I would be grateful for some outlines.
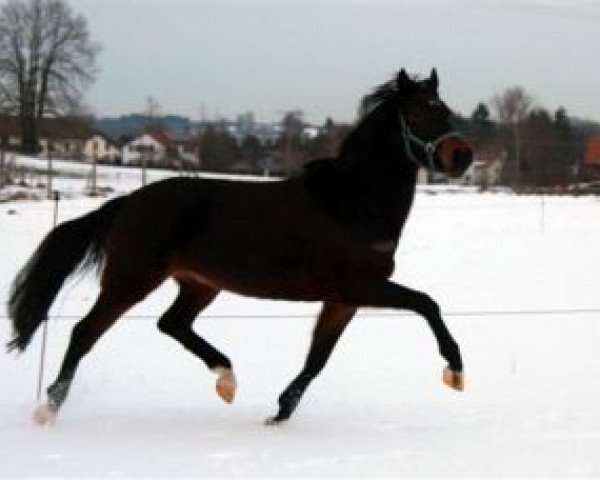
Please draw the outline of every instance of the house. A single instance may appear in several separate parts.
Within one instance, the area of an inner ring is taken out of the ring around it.
[[[150,164],[165,164],[169,159],[177,156],[177,147],[169,137],[164,133],[152,130],[147,130],[123,146],[122,153],[122,161],[124,165],[133,165],[140,164],[144,159]]]
[[[121,148],[112,139],[100,132],[96,132],[85,141],[83,148],[83,156],[85,160],[91,161],[95,158],[97,161],[109,163],[120,163],[122,158]]]
[[[594,177],[600,177],[600,135],[594,135],[589,138],[586,146],[583,165],[584,171],[587,175]]]
[[[198,134],[198,136],[189,137],[171,138],[171,142],[175,148],[177,155],[182,161],[186,165],[190,167],[200,167],[201,142],[201,138]]]
[[[21,126],[18,117],[7,115],[0,115],[0,145],[4,150],[15,151],[19,149],[21,144]]]
[[[86,121],[76,117],[62,117],[60,118],[46,118],[41,121],[39,127],[39,156],[47,158],[50,156],[73,159],[82,159],[85,140],[91,136],[92,132]],[[17,151],[21,146],[21,125],[18,117],[6,115],[0,115],[0,138],[3,149]]]
[[[476,150],[473,155],[473,161],[471,165],[464,174],[461,179],[461,183],[468,185],[477,185],[484,189],[498,184],[501,178],[502,170],[507,158],[507,151],[496,145],[488,145]]]
[[[83,156],[83,149],[86,139],[92,135],[92,130],[87,123],[80,118],[74,117],[63,117],[59,118],[49,118],[42,121],[40,127],[40,145],[41,149],[40,156],[46,158],[51,155],[55,157],[66,159],[81,159]]]

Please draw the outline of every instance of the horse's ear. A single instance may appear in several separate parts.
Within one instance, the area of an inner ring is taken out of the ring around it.
[[[439,82],[437,72],[435,68],[433,68],[428,82],[429,86],[429,87],[432,91],[437,92],[439,84]]]
[[[414,89],[414,84],[407,74],[405,69],[401,69],[396,79],[398,91],[401,94],[409,93],[410,91]]]

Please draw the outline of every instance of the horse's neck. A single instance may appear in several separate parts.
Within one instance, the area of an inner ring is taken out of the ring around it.
[[[374,171],[370,174],[366,172],[362,174],[360,181],[361,185],[368,185],[368,188],[358,188],[355,192],[355,203],[359,206],[358,211],[365,213],[359,220],[359,228],[364,228],[367,235],[377,240],[393,240],[397,243],[413,202],[416,184],[416,170],[410,164],[405,168],[396,168]]]
[[[340,149],[337,159],[317,161],[306,169],[304,176],[306,184],[314,197],[326,213],[333,217],[357,236],[369,242],[397,242],[412,204],[417,176],[417,167],[408,160],[400,134],[394,130],[397,126],[397,108],[392,104],[378,106],[350,133]]]
[[[368,148],[368,145],[361,145],[359,149],[348,150],[335,160],[322,160],[305,174],[309,190],[327,214],[331,215],[354,234],[371,242],[398,241],[413,200],[416,181],[416,168],[403,157],[404,152],[396,150],[390,141],[387,146],[379,141],[385,139],[373,139],[377,148]]]

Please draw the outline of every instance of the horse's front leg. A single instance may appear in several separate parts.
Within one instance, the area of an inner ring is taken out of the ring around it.
[[[448,362],[448,366],[443,373],[443,381],[449,386],[457,390],[464,390],[463,364],[459,348],[443,321],[439,307],[435,301],[426,294],[394,283],[390,281],[379,283],[362,285],[349,289],[344,300],[350,304],[361,306],[401,309],[410,310],[424,317],[436,338],[441,355]]]
[[[268,419],[266,424],[273,425],[289,419],[296,408],[302,396],[312,380],[318,375],[326,363],[345,328],[356,312],[356,307],[335,303],[325,302],[319,316],[315,327],[309,352],[304,367],[297,377],[292,381],[279,397],[279,410],[277,415]]]

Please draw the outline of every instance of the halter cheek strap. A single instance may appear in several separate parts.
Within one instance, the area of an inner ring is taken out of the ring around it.
[[[402,114],[399,115],[403,139],[404,139],[405,151],[409,159],[418,166],[431,170],[435,170],[434,158],[434,154],[440,144],[450,138],[462,138],[462,135],[456,131],[452,130],[437,137],[431,140],[425,141],[414,134],[409,127]],[[415,155],[411,146],[411,142],[422,148],[426,155],[426,162],[422,161]]]

